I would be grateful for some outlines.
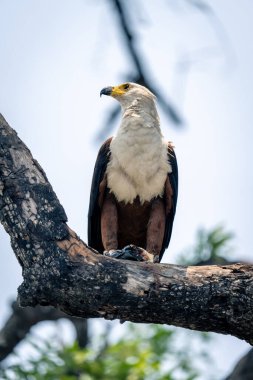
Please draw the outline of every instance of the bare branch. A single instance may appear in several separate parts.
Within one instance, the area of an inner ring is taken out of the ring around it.
[[[197,0],[187,0],[188,3],[193,7],[194,7],[203,14],[205,15],[207,20],[211,26],[216,35],[219,42],[221,46],[221,51],[223,51],[226,59],[230,67],[233,62],[235,58],[235,52],[234,52],[230,41],[227,33],[222,23],[219,19],[216,13],[213,8],[207,1]]]
[[[111,0],[119,18],[119,23],[118,25],[122,32],[122,35],[125,41],[125,46],[128,53],[133,62],[135,75],[129,74],[127,75],[129,80],[140,84],[148,88],[156,95],[159,102],[166,116],[171,120],[174,125],[178,126],[183,124],[183,120],[179,112],[170,100],[165,99],[159,90],[152,85],[149,75],[147,75],[146,67],[147,65],[138,50],[136,46],[136,36],[131,26],[131,22],[128,14],[129,8],[127,5],[127,3],[121,0]],[[111,131],[113,127],[113,123],[120,111],[118,108],[117,109],[113,109],[105,125],[99,133],[95,140],[101,140]]]
[[[246,355],[242,357],[236,365],[232,372],[225,380],[252,380],[253,376],[253,349],[251,349]]]
[[[77,335],[77,341],[79,342],[80,348],[86,346],[88,341],[87,334],[87,320],[68,316],[64,313],[50,306],[46,307],[41,306],[21,308],[16,302],[13,302],[12,307],[12,313],[3,327],[0,331],[0,361],[4,360],[13,350],[19,342],[23,340],[29,332],[32,326],[42,321],[55,321],[62,318],[67,318],[74,324]]]

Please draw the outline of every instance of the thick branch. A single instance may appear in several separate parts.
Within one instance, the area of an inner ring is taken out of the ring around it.
[[[69,314],[81,317],[103,317],[107,319],[119,319],[123,321],[164,323],[198,330],[232,334],[253,344],[253,266],[241,264],[225,266],[184,267],[169,265],[131,262],[113,259],[97,254],[80,240],[67,226],[65,214],[43,171],[16,134],[1,116],[0,126],[0,219],[10,236],[13,249],[23,269],[24,281],[18,291],[21,306],[51,305],[59,308]]]
[[[251,349],[246,355],[242,357],[236,365],[232,372],[225,380],[252,380],[253,378],[253,349]]]

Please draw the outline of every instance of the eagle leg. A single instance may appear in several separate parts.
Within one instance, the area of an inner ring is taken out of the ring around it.
[[[154,256],[153,262],[159,262],[159,257],[162,247],[164,236],[166,220],[164,201],[160,197],[153,200],[151,208],[149,220],[147,228],[146,243],[146,250]]]
[[[117,250],[118,246],[118,237],[117,239],[118,231],[118,215],[116,203],[113,194],[107,193],[104,200],[102,207],[101,214],[101,234],[103,246],[105,251]]]

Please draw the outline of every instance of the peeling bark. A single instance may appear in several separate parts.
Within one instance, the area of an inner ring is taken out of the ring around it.
[[[196,330],[217,332],[237,336],[253,345],[253,266],[244,264],[220,266],[185,267],[174,265],[156,264],[118,260],[100,255],[86,245],[67,225],[67,217],[42,169],[26,147],[2,117],[0,115],[0,219],[11,238],[12,247],[23,269],[23,282],[18,291],[18,298],[21,306],[52,305],[71,315],[85,318],[94,317],[102,317],[106,319],[119,319],[123,321],[170,324]]]

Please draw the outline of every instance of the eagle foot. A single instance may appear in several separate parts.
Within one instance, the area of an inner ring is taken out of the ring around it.
[[[137,261],[155,262],[154,261],[154,255],[151,254],[144,249],[140,247],[131,244],[127,246],[120,250],[116,250],[104,251],[104,255],[112,258],[128,260]]]

